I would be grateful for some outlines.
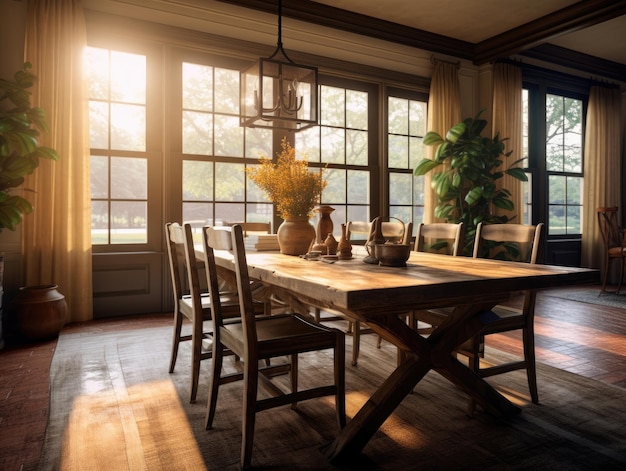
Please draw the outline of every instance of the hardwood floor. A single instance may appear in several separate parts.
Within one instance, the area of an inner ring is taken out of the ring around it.
[[[626,388],[626,310],[598,305],[582,303],[539,293],[535,325],[537,360],[543,363],[591,378]],[[15,343],[9,336],[6,348],[0,352],[0,469],[7,471],[36,469],[41,452],[49,408],[49,368],[56,344],[55,340],[32,345]],[[104,320],[68,325],[65,329],[80,332],[115,331],[142,326],[171,325],[171,313],[131,318]],[[521,354],[521,337],[517,333],[490,337],[489,345],[500,350],[516,354]],[[347,340],[347,355],[351,355],[351,341]]]

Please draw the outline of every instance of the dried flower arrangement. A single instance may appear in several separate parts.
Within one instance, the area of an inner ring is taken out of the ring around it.
[[[307,158],[297,160],[295,150],[284,136],[281,142],[282,151],[278,153],[276,164],[269,158],[264,156],[260,158],[260,166],[246,169],[249,178],[264,191],[269,200],[276,204],[277,210],[283,219],[287,219],[295,217],[310,217],[315,206],[319,204],[321,195],[328,182],[323,179],[322,170],[313,173],[309,170]]]

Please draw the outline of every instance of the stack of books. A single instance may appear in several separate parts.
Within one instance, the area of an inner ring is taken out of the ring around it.
[[[276,234],[260,234],[256,235],[250,234],[245,239],[245,246],[246,250],[255,251],[279,251],[279,246]]]

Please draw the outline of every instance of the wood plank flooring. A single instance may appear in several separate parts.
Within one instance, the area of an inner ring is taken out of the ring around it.
[[[537,303],[536,330],[537,361],[591,378],[626,388],[626,309],[622,309],[583,303],[539,294]],[[7,471],[36,469],[45,433],[49,403],[49,368],[56,344],[56,340],[35,344],[19,344],[9,337],[5,348],[0,353],[0,469]],[[171,325],[171,314],[158,314],[149,316],[95,321],[69,325],[64,328],[77,332],[116,331],[141,326]],[[504,351],[516,354],[521,354],[521,337],[516,333],[489,337],[489,345]],[[347,338],[347,355],[351,355],[351,338]]]

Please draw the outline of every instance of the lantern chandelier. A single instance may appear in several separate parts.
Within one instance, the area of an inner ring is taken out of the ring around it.
[[[268,58],[262,58],[240,73],[241,126],[280,129],[291,131],[298,131],[318,124],[318,68],[295,64],[285,53],[282,43],[282,1],[278,0],[278,35],[277,46],[273,54]]]

